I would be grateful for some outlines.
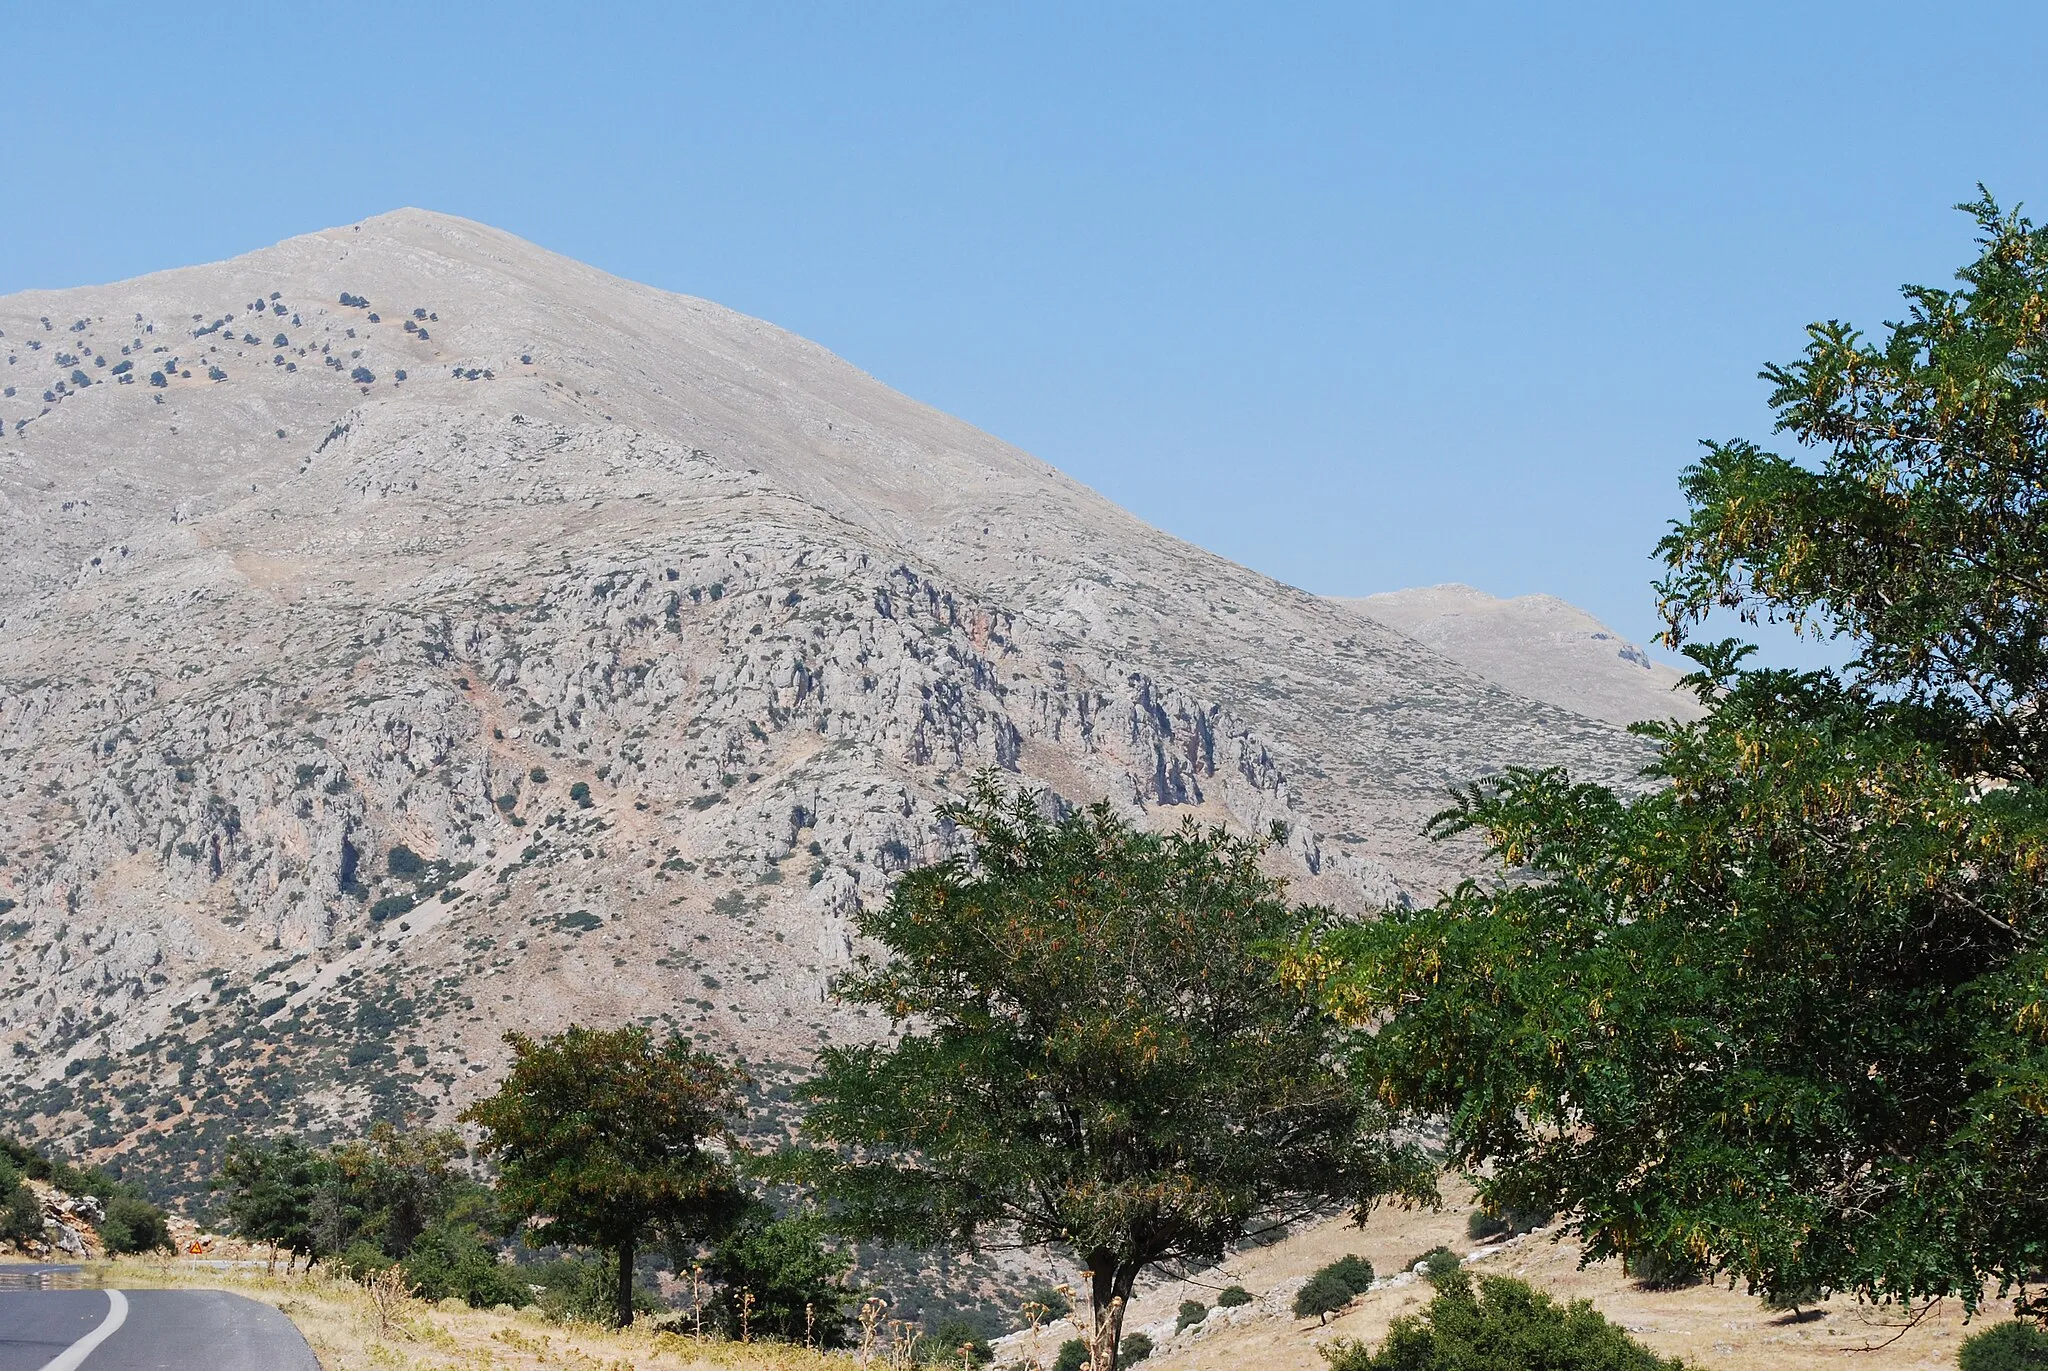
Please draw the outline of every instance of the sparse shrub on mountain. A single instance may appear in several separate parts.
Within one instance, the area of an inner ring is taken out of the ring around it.
[[[1123,1336],[1118,1348],[1118,1365],[1131,1365],[1142,1361],[1149,1357],[1154,1349],[1154,1343],[1146,1333],[1134,1331]]]
[[[1575,782],[1560,771],[1516,769],[1464,792],[1432,831],[1480,838],[1504,878],[1460,886],[1437,904],[1338,929],[1298,969],[1322,979],[1332,1009],[1363,1027],[1365,1088],[1417,1115],[1451,1119],[1449,1159],[1475,1175],[1489,1207],[1559,1210],[1591,1259],[1677,1252],[1766,1294],[1822,1287],[1899,1301],[1951,1295],[1973,1305],[1987,1282],[2036,1279],[2048,1214],[2048,1114],[2039,1107],[2048,1002],[2048,541],[2048,232],[1984,199],[1973,204],[1981,248],[1952,289],[1908,288],[1906,317],[1869,340],[1844,323],[1815,324],[1801,359],[1767,369],[1778,426],[1798,446],[1786,457],[1743,441],[1714,443],[1682,480],[1688,509],[1658,548],[1667,573],[1657,589],[1673,646],[1728,610],[1834,634],[1856,657],[1844,671],[1750,670],[1741,644],[1688,645],[1705,719],[1635,727],[1662,750],[1640,790]]]
[[[1685,1371],[1680,1360],[1660,1358],[1594,1311],[1587,1301],[1562,1306],[1521,1281],[1489,1275],[1474,1283],[1461,1271],[1456,1279],[1439,1284],[1435,1296],[1419,1316],[1396,1318],[1376,1353],[1364,1343],[1340,1339],[1320,1349],[1332,1371]]]
[[[729,1161],[706,1146],[727,1140],[727,1121],[737,1115],[739,1075],[673,1035],[659,1043],[642,1027],[633,1024],[610,1032],[575,1027],[543,1040],[507,1033],[515,1057],[510,1072],[494,1094],[471,1105],[460,1117],[482,1128],[482,1146],[499,1167],[498,1195],[507,1212],[534,1221],[528,1235],[535,1242],[588,1244],[614,1256],[616,1266],[614,1319],[621,1325],[631,1322],[632,1273],[637,1252],[658,1236],[673,1242],[718,1235],[743,1211]]]
[[[1176,1331],[1180,1331],[1203,1322],[1208,1313],[1208,1306],[1197,1300],[1183,1300],[1179,1307],[1176,1319]]]
[[[1077,1338],[1067,1340],[1061,1344],[1053,1364],[1055,1371],[1084,1371],[1089,1361],[1087,1346],[1083,1340]]]
[[[1236,1308],[1252,1303],[1254,1297],[1243,1286],[1233,1285],[1225,1288],[1217,1294],[1216,1304],[1220,1308]]]
[[[1339,1200],[1364,1209],[1386,1193],[1430,1195],[1433,1172],[1419,1153],[1386,1142],[1378,1113],[1348,1083],[1332,1032],[1307,986],[1281,978],[1274,948],[1325,926],[1328,913],[1291,906],[1259,863],[1267,845],[1189,826],[1165,835],[1135,830],[1102,805],[1051,822],[1030,794],[1006,798],[986,775],[943,816],[973,838],[975,852],[906,874],[885,906],[859,915],[859,931],[888,949],[888,960],[859,963],[839,989],[845,999],[878,1007],[905,1030],[892,1044],[827,1048],[805,1093],[807,1152],[793,1168],[819,1186],[827,1220],[847,1232],[898,1242],[988,1241],[987,1225],[1008,1224],[1022,1243],[1068,1245],[1090,1272],[1098,1371],[1113,1371],[1122,1314],[1139,1274],[1163,1259],[1209,1262],[1257,1226],[1284,1223]]]

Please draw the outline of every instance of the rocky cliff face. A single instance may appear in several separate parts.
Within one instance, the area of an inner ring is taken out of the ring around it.
[[[1103,798],[1150,824],[1288,825],[1278,863],[1301,894],[1362,914],[1452,880],[1461,858],[1418,837],[1447,785],[1517,762],[1618,777],[1640,762],[1639,746],[1608,724],[1509,693],[1400,633],[1161,535],[1030,457],[892,392],[811,344],[714,306],[622,282],[471,223],[408,210],[217,264],[109,286],[0,298],[0,520],[0,1023],[11,1124],[177,1171],[239,1130],[451,1113],[496,1068],[502,1031],[642,1019],[793,1069],[819,1042],[872,1029],[829,998],[830,976],[854,954],[850,917],[904,868],[948,850],[934,809],[986,767],[1076,804]]]

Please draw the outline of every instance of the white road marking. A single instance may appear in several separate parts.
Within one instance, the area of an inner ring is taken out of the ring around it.
[[[108,1298],[110,1307],[108,1315],[100,1324],[44,1366],[40,1371],[75,1371],[98,1346],[122,1326],[128,1312],[128,1303],[121,1291],[110,1289],[104,1292]]]

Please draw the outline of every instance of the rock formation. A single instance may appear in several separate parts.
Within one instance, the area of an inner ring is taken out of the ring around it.
[[[1288,826],[1278,864],[1301,894],[1361,914],[1455,880],[1467,855],[1419,835],[1448,786],[1512,763],[1563,763],[1586,775],[1627,776],[1644,753],[1610,723],[1514,693],[1397,630],[1165,536],[1031,457],[892,391],[811,343],[714,305],[622,281],[461,219],[405,210],[219,263],[110,285],[0,297],[0,1030],[6,1123],[174,1173],[239,1131],[450,1114],[499,1065],[502,1031],[641,1018],[787,1068],[827,1039],[874,1030],[829,998],[830,978],[855,954],[851,917],[901,870],[949,848],[934,809],[986,767],[1076,805],[1102,798],[1147,822]]]

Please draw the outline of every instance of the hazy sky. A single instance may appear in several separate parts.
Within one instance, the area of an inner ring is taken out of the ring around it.
[[[1894,318],[1901,281],[1943,281],[1969,252],[1969,225],[1949,208],[1984,180],[2004,201],[2048,199],[2048,10],[2039,5],[1391,6],[887,5],[46,5],[0,0],[0,291],[101,281],[218,258],[406,204],[471,216],[624,276],[717,300],[816,339],[892,384],[1031,450],[1164,528],[1306,589],[1348,594],[1459,579],[1500,594],[1559,593],[1639,638],[1654,631],[1648,553],[1678,504],[1674,479],[1702,436],[1769,436],[1758,366],[1793,355],[1809,320]]]

